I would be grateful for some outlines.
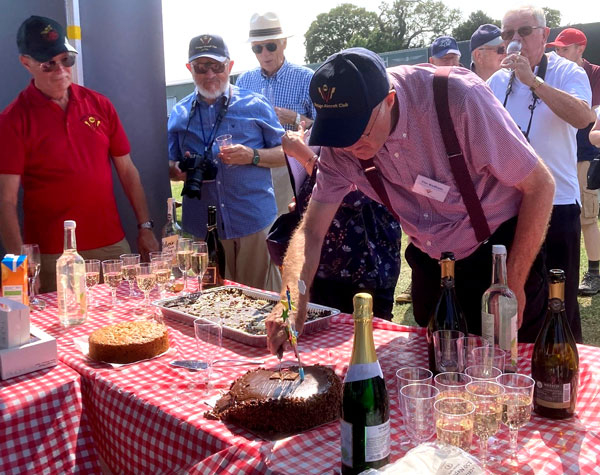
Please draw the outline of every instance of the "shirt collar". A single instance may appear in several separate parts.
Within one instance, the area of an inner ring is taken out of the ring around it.
[[[404,90],[399,83],[395,83],[394,88],[396,92],[396,106],[398,109],[398,121],[395,128],[392,132],[388,139],[389,140],[401,140],[407,137],[407,123],[408,121],[406,105],[407,105],[406,95]]]
[[[262,68],[260,68],[260,72],[263,78],[269,80],[267,79],[272,79],[276,80],[280,77],[279,76],[284,74],[285,70],[287,70],[289,66],[289,65],[286,59],[284,57],[284,61],[282,65],[273,75],[269,76],[266,74]]]
[[[41,106],[45,106],[53,101],[46,96],[35,86],[33,78],[30,81],[29,85],[24,92],[27,99],[34,105]],[[78,102],[80,97],[77,87],[72,84],[69,88],[69,102]]]

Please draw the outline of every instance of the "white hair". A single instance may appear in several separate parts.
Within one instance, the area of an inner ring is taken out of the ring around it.
[[[504,26],[504,20],[508,15],[518,13],[522,14],[524,13],[531,14],[536,20],[537,26],[544,27],[546,26],[546,19],[544,11],[542,8],[531,5],[525,5],[508,10],[504,15],[502,22],[502,26]]]

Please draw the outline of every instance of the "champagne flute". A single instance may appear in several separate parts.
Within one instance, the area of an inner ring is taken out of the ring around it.
[[[194,273],[197,277],[198,283],[198,291],[202,292],[203,288],[202,287],[204,273],[205,273],[208,266],[208,247],[206,242],[203,241],[193,242],[192,249],[192,269]]]
[[[86,287],[88,294],[88,307],[95,307],[96,305],[92,289],[99,283],[100,277],[100,270],[101,264],[100,260],[94,259],[85,260],[85,265],[86,271],[85,275]]]
[[[131,298],[135,297],[138,295],[135,291],[133,284],[136,278],[136,272],[137,266],[140,262],[140,254],[123,254],[119,256],[123,263],[122,265],[123,279],[128,282],[129,289],[129,293],[128,297]]]
[[[504,387],[504,394],[501,399],[502,403],[502,422],[509,428],[510,444],[510,450],[511,456],[508,463],[514,465],[527,462],[527,457],[519,459],[517,449],[518,429],[529,422],[531,415],[531,408],[535,381],[528,376],[516,373],[499,375],[495,381]],[[528,455],[526,448],[521,449]]]
[[[122,270],[122,262],[120,259],[102,260],[102,269],[104,282],[108,284],[111,289],[111,309],[118,304],[116,293],[117,289],[121,282],[123,277]]]
[[[437,439],[442,442],[458,447],[465,451],[469,451],[471,446],[473,433],[475,408],[475,404],[467,399],[460,397],[438,398],[434,404],[435,419]]]
[[[144,297],[142,304],[136,308],[138,314],[149,315],[152,317],[153,313],[150,309],[151,305],[150,304],[149,295],[151,291],[155,286],[157,281],[156,275],[153,271],[152,263],[141,263],[136,266],[136,278],[138,287],[142,290]]]
[[[165,254],[157,253],[152,252],[151,255],[151,263],[153,271],[156,276],[157,286],[158,286],[160,299],[164,299],[165,295],[165,289],[166,285],[169,281],[171,274],[171,264],[169,255]]]
[[[27,270],[29,293],[29,300],[30,306],[40,310],[45,310],[46,302],[36,297],[35,292],[35,284],[40,271],[41,259],[39,246],[36,244],[23,244],[21,247],[21,254],[27,256],[28,265]]]
[[[492,436],[497,433],[502,416],[502,402],[501,397],[504,393],[503,386],[494,381],[483,381],[479,380],[466,384],[466,390],[470,399],[475,405],[474,424],[473,429],[474,433],[478,436],[480,449],[480,461],[485,469],[488,462],[488,439]]]
[[[187,274],[191,268],[192,246],[192,239],[186,238],[179,238],[177,246],[177,260],[179,268],[183,274],[184,278],[184,286],[182,294],[184,295],[188,293],[187,282]]]

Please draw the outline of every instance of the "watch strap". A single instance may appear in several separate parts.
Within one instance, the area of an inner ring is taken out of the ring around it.
[[[153,220],[149,220],[147,221],[146,221],[137,225],[137,228],[140,229],[152,229],[154,228],[154,224]]]
[[[253,155],[252,164],[256,166],[258,165],[260,161],[260,157],[259,153],[257,149],[253,149]]]

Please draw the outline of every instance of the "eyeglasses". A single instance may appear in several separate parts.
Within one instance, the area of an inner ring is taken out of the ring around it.
[[[373,130],[379,116],[380,112],[382,108],[383,100],[379,105],[379,107],[376,115],[374,120],[370,127],[368,132],[362,134],[360,140],[364,139],[368,139]]]
[[[57,61],[53,60],[48,61],[39,63],[40,69],[44,72],[53,72],[57,70],[61,66],[65,68],[71,67],[75,64],[76,58],[76,54],[71,53]]]
[[[520,37],[524,37],[528,36],[532,34],[533,30],[537,29],[541,29],[546,28],[541,26],[523,26],[516,30]],[[509,30],[501,31],[501,37],[504,41],[508,41],[512,39],[515,33],[514,29]]]
[[[505,49],[504,45],[500,45],[502,46],[494,47],[482,47],[478,49],[489,51],[494,51],[499,55],[501,55],[505,53]]]
[[[271,42],[264,45],[257,45],[253,45],[251,49],[256,54],[261,54],[263,50],[263,46],[270,52],[272,52],[276,51],[278,47],[277,43]]]
[[[208,73],[209,69],[215,74],[219,74],[224,72],[226,67],[226,62],[221,63],[213,62],[202,63],[196,62],[198,63],[190,63],[193,69],[195,74],[199,74],[200,75]]]

